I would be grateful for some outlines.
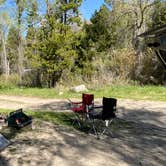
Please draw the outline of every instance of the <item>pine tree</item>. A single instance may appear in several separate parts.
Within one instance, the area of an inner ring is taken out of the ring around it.
[[[74,1],[56,1],[56,6],[55,6],[47,1],[46,2],[47,6],[47,10],[45,18],[45,23],[38,29],[37,36],[37,43],[35,44],[38,50],[38,58],[41,65],[40,67],[45,76],[45,80],[47,80],[47,83],[48,87],[54,87],[61,77],[62,73],[65,71],[70,71],[74,63],[74,60],[77,55],[77,53],[75,49],[78,44],[76,38],[76,33],[72,30],[71,25],[76,22],[78,22],[73,18],[77,18],[80,19],[77,15],[76,17],[77,10],[72,10],[80,5],[79,1],[74,3]],[[69,11],[71,15],[67,15],[69,14]],[[63,20],[62,18],[63,15]]]
[[[80,21],[79,15],[79,11],[78,9],[82,2],[82,0],[57,0],[56,3],[57,8],[56,9],[56,13],[59,17],[60,15],[60,22],[66,25],[69,25],[74,23],[75,22],[79,23]]]
[[[86,25],[85,29],[86,28],[87,37],[94,42],[95,47],[97,50],[98,51],[104,51],[106,50],[112,46],[114,42],[114,35],[113,28],[110,23],[109,19],[110,13],[109,9],[104,5],[99,9],[101,10],[97,11],[96,11],[90,20],[92,24]]]

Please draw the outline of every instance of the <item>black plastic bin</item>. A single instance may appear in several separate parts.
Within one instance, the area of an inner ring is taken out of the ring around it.
[[[6,121],[8,123],[8,127],[13,127],[19,129],[24,127],[32,123],[32,118],[31,116],[27,116],[23,111],[22,109],[18,109],[18,110],[11,112],[7,118]]]

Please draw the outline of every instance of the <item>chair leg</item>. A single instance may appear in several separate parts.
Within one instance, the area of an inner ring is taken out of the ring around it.
[[[98,140],[99,138],[99,137],[95,124],[94,126],[94,121],[92,125],[93,129],[93,130],[95,134],[97,137]]]
[[[99,139],[99,135],[97,129],[95,125],[95,123],[94,119],[88,119],[90,122],[90,127],[91,125],[89,132],[91,131],[95,132],[94,133],[97,137],[97,139]]]
[[[108,132],[111,137],[113,137],[113,134],[111,130],[107,127],[106,126],[101,134],[104,135],[104,133]]]
[[[74,119],[73,123],[72,124],[73,126],[76,122],[80,128],[81,126],[81,124],[78,119]]]
[[[103,132],[100,134],[104,135],[104,133],[108,132],[111,137],[113,137],[113,133],[112,132],[109,128],[109,123],[110,125],[113,120],[114,119],[112,119],[110,120],[105,120],[105,126]]]
[[[75,114],[75,116],[76,120],[75,118],[72,124],[73,126],[76,122],[80,128],[81,126],[82,128],[81,122],[80,124],[81,120],[81,119],[78,114]]]

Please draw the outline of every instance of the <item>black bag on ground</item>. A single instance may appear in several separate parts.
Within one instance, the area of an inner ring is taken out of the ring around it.
[[[32,117],[26,115],[22,110],[23,109],[18,109],[18,110],[11,112],[10,113],[6,120],[7,124],[8,122],[8,127],[11,127],[18,128],[18,129],[26,126],[32,123]]]

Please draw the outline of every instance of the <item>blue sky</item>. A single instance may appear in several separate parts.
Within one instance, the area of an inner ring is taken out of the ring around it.
[[[104,0],[83,0],[83,2],[80,8],[82,14],[84,19],[89,20],[94,12],[94,11],[99,9],[100,7],[104,2]]]
[[[89,20],[90,20],[90,19],[92,15],[95,11],[95,10],[99,10],[100,6],[104,3],[104,0],[83,0],[83,2],[80,8],[80,11],[84,19]],[[11,15],[14,15],[12,14],[14,11],[15,4],[14,0],[7,0],[6,3],[7,4],[3,7],[5,8],[9,10],[10,10]],[[40,5],[44,8],[41,2]],[[1,10],[3,8],[2,6]]]

